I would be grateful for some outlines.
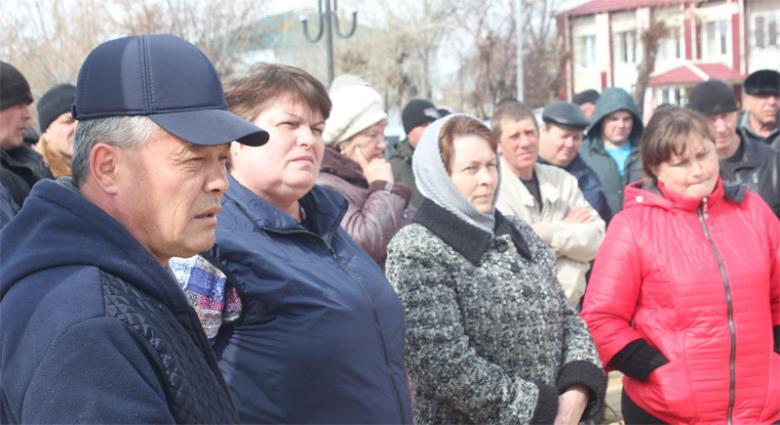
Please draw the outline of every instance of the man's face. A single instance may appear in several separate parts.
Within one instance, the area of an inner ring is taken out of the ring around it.
[[[621,146],[627,142],[633,127],[633,117],[630,112],[624,110],[620,110],[609,115],[602,120],[601,129],[603,142],[618,146]]]
[[[510,118],[506,118],[500,121],[501,134],[500,143],[500,150],[503,157],[510,166],[514,174],[518,176],[526,175],[531,172],[535,163],[538,153],[538,138],[536,126],[531,118],[516,120]]]
[[[780,106],[780,97],[777,95],[746,95],[744,97],[744,104],[746,109],[753,119],[762,125],[768,126],[772,126],[776,125],[778,109]]]
[[[24,133],[28,122],[31,118],[28,105],[24,102],[10,107],[0,110],[0,149],[5,150],[10,150],[22,146]]]
[[[595,104],[593,103],[585,103],[581,105],[580,106],[581,111],[585,114],[588,119],[591,119],[594,111],[595,109]]]
[[[433,121],[428,121],[412,129],[407,136],[408,141],[412,148],[416,148],[417,145],[425,129]]]
[[[731,153],[735,152],[740,142],[739,136],[736,131],[737,117],[737,111],[712,115],[706,117],[711,126],[714,131],[715,137],[714,141],[716,149],[721,158],[725,152]]]
[[[137,148],[118,150],[116,166],[117,184],[115,214],[119,215],[118,219],[130,232],[161,264],[166,265],[170,257],[189,257],[210,248],[215,240],[215,230],[221,199],[228,187],[226,165],[230,145],[202,146],[189,143],[160,129],[148,144]]]
[[[71,158],[73,153],[73,139],[75,132],[77,121],[72,116],[70,112],[65,112],[57,117],[44,132],[43,134],[49,142],[52,148],[59,154],[66,158]]]
[[[541,127],[539,150],[539,155],[545,160],[552,164],[560,167],[564,167],[568,166],[578,153],[581,143],[583,135],[581,129],[576,129],[560,127],[555,125],[546,124]]]

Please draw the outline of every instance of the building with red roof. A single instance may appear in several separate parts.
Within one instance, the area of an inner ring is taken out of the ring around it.
[[[759,69],[780,69],[780,0],[591,0],[558,14],[559,35],[562,48],[570,54],[563,70],[567,86],[561,97],[570,99],[573,94],[591,88],[602,90],[607,87],[619,86],[633,93],[644,52],[642,34],[653,22],[664,21],[668,34],[661,40],[654,68],[645,97],[645,111],[662,102],[683,105],[691,88],[698,83],[711,79],[719,79],[731,84],[739,97],[742,81],[747,74]]]

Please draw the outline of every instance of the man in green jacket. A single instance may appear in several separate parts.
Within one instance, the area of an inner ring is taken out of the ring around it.
[[[623,88],[608,88],[603,92],[598,101],[588,130],[580,148],[580,156],[596,173],[603,186],[610,209],[614,214],[623,209],[623,189],[627,184],[644,177],[639,156],[639,142],[643,127],[639,111],[632,98]]]
[[[422,99],[413,99],[402,109],[402,120],[406,138],[397,145],[393,150],[390,161],[395,181],[408,184],[412,189],[412,195],[410,199],[410,205],[418,208],[422,198],[416,186],[414,175],[412,171],[412,157],[416,146],[421,137],[424,130],[428,125],[442,116],[436,106],[428,100]]]

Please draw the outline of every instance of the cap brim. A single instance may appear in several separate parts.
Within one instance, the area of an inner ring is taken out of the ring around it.
[[[172,134],[191,143],[199,145],[220,145],[234,141],[251,146],[261,146],[268,141],[269,135],[266,131],[248,122],[236,115],[228,111],[220,109],[183,111],[148,115],[152,120],[161,127]]]

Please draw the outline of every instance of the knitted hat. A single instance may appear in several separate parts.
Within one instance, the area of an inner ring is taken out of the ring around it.
[[[47,92],[42,95],[37,104],[38,117],[40,132],[45,132],[49,125],[61,115],[66,112],[70,112],[75,98],[75,86],[71,84],[66,83],[53,86]]]
[[[335,78],[332,82],[329,91],[331,93],[341,88],[354,85],[371,86],[368,82],[358,76],[350,74],[342,74]]]
[[[29,84],[23,75],[12,65],[4,61],[0,61],[0,110],[5,109],[23,103],[28,104],[33,102],[33,98],[31,93]]]
[[[346,141],[358,133],[387,118],[382,97],[378,92],[369,86],[359,85],[349,85],[338,88],[329,94],[333,105],[330,116],[326,122],[323,137],[326,144],[330,146],[336,146]]]
[[[424,99],[413,99],[402,109],[402,121],[404,130],[406,134],[410,133],[414,128],[423,124],[432,122],[442,117],[443,116],[435,105],[429,101]]]
[[[746,94],[751,95],[769,95],[780,96],[780,73],[774,70],[764,69],[752,73],[744,80],[744,89]]]
[[[723,82],[718,80],[709,80],[698,84],[694,87],[690,95],[687,107],[700,113],[706,116],[716,115],[724,113],[733,112],[738,110],[735,97],[731,88]]]
[[[572,99],[572,103],[577,104],[575,105],[581,106],[586,103],[590,103],[595,104],[598,100],[600,96],[598,92],[594,89],[590,89],[581,92],[574,95]]]

